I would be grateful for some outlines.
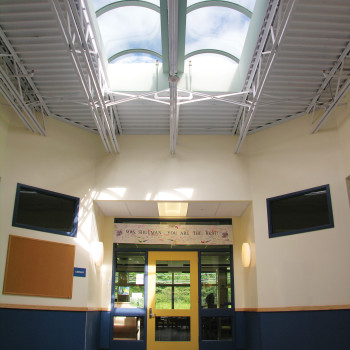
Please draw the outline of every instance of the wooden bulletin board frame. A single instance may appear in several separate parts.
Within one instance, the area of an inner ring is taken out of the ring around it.
[[[6,266],[3,290],[3,294],[7,294],[48,297],[61,298],[72,298],[75,249],[75,245],[66,244],[24,237],[11,235],[10,234],[9,239]]]

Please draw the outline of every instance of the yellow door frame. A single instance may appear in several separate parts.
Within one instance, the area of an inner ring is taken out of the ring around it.
[[[149,251],[148,256],[148,286],[147,321],[147,350],[177,350],[181,347],[181,350],[199,350],[199,331],[198,308],[198,251]],[[156,309],[155,295],[156,289],[156,261],[159,260],[184,261],[182,260],[190,261],[190,300],[191,304],[190,309]],[[168,342],[155,341],[155,316],[173,316],[190,317],[190,341],[177,342]],[[150,308],[152,311],[153,317],[150,317]]]

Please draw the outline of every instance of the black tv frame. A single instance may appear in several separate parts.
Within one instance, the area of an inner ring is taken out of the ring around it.
[[[325,229],[334,228],[334,222],[330,191],[330,187],[327,183],[327,185],[320,186],[304,190],[291,193],[269,198],[266,199],[268,220],[268,230],[269,238],[273,238],[282,236],[295,234],[314,231]],[[274,230],[272,222],[272,215],[271,204],[275,201],[296,197],[318,191],[326,191],[328,211],[329,224],[314,226],[307,227],[302,229],[298,229],[281,232],[275,233],[272,231]]]
[[[80,199],[77,197],[72,196],[31,186],[19,183],[18,182],[16,190],[16,194],[12,222],[12,226],[45,232],[67,236],[73,237],[77,237],[79,207]],[[72,227],[71,231],[65,231],[52,228],[49,228],[27,224],[26,223],[18,222],[18,213],[20,201],[20,194],[21,190],[35,191],[42,194],[62,199],[71,200],[74,204],[74,211],[73,218]]]

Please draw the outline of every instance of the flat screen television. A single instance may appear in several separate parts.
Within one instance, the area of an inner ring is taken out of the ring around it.
[[[75,237],[77,234],[79,205],[79,198],[59,193],[38,188],[18,183],[17,188],[15,202],[12,225],[16,227],[20,227],[30,229]]]
[[[334,226],[330,190],[329,185],[325,185],[305,190],[287,194],[267,199],[269,238],[287,235],[324,229],[335,227]]]

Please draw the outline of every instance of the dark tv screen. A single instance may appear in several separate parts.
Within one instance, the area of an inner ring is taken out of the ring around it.
[[[329,185],[318,187],[272,198],[267,199],[267,204],[269,228],[269,236],[272,237],[324,229],[334,227]]]
[[[76,236],[77,232],[79,203],[79,198],[66,195],[18,183],[17,188],[13,220],[13,226],[71,236]]]

